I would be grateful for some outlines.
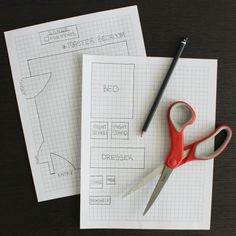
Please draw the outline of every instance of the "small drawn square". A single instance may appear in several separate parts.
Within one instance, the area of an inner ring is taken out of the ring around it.
[[[102,189],[103,187],[103,176],[101,175],[91,175],[90,178],[89,185],[90,189]]]
[[[90,134],[90,138],[93,139],[108,139],[108,122],[94,121],[91,122]]]
[[[116,183],[116,176],[114,175],[107,175],[106,178],[106,185],[115,185]]]
[[[127,122],[112,122],[111,125],[111,139],[119,139],[128,140],[129,138],[129,123]]]

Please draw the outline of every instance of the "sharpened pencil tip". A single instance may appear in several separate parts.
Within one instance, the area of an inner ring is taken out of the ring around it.
[[[143,211],[143,216],[145,216],[147,212],[147,209],[145,209],[144,213]]]
[[[141,137],[143,137],[144,131],[141,132]]]

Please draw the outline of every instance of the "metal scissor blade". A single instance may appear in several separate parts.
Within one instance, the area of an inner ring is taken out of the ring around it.
[[[143,213],[143,217],[145,215],[153,204],[156,199],[164,186],[167,181],[173,170],[173,169],[170,168],[165,165],[163,169],[162,173],[151,196]]]
[[[135,185],[126,193],[122,196],[124,198],[128,196],[136,191],[140,189],[144,186],[150,181],[157,176],[160,175],[163,169],[163,165],[161,165],[159,166],[153,170],[140,181]]]

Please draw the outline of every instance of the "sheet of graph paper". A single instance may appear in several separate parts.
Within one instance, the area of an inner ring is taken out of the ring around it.
[[[140,133],[142,126],[171,62],[170,58],[118,57],[95,56],[83,55],[82,113],[81,156],[81,228],[126,228],[149,229],[209,229],[210,225],[212,187],[213,167],[213,161],[206,161],[192,162],[175,170],[156,201],[147,214],[143,217],[143,212],[159,176],[142,189],[122,199],[129,189],[156,167],[162,167],[170,146],[169,134],[167,122],[167,109],[175,101],[182,100],[190,104],[195,109],[197,117],[195,123],[187,128],[185,134],[185,140],[186,144],[194,141],[204,136],[215,128],[216,80],[217,60],[180,59],[159,105],[156,113],[148,130],[141,139]],[[214,144],[212,140],[200,151],[213,150]]]
[[[128,7],[70,18],[15,30],[5,33],[17,99],[23,127],[26,144],[38,200],[40,201],[78,194],[80,190],[80,152],[81,72],[81,63],[80,54],[86,53],[116,55],[145,55],[145,50],[138,13],[136,6]]]

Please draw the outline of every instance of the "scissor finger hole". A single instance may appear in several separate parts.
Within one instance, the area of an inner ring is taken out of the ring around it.
[[[193,113],[192,111],[186,104],[182,103],[177,103],[172,108],[170,112],[170,118],[172,122],[172,123],[177,131],[180,132],[191,120],[192,122],[193,117]]]
[[[225,148],[229,142],[231,138],[232,134],[231,129],[227,127],[224,127],[217,129],[213,134],[206,139],[199,143],[196,148],[195,153],[195,157],[201,159],[211,159],[215,157],[221,153]],[[209,147],[211,147],[211,145],[207,145],[213,143],[215,140],[215,149],[213,150]]]

